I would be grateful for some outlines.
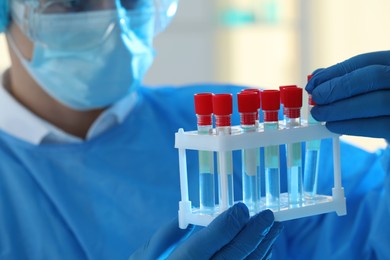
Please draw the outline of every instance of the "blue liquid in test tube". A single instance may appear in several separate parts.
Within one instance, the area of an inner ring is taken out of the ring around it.
[[[210,214],[214,212],[215,202],[214,179],[214,165],[213,152],[209,151],[199,151],[199,176],[200,186],[199,184],[200,192],[200,206],[201,212],[206,213],[210,213]]]
[[[304,189],[305,199],[314,199],[317,193],[318,169],[319,160],[320,152],[321,140],[314,140],[306,142],[305,162],[304,179]],[[312,101],[310,95],[309,100],[309,109],[308,122],[310,125],[319,124],[319,122],[314,119],[311,115],[310,111],[314,104]]]
[[[253,148],[251,149],[246,149],[242,151],[243,165],[242,163],[243,187],[243,199],[245,204],[246,204],[250,211],[257,211],[260,207],[260,199],[259,201],[260,188],[258,185],[258,178],[260,167],[258,166],[260,162],[259,157],[260,156],[258,148]]]
[[[301,205],[303,201],[302,186],[302,156],[301,143],[294,143],[292,144],[287,144],[287,165],[288,185],[288,189],[289,201],[290,207],[295,207]]]
[[[200,212],[207,214],[213,214],[215,207],[214,170],[214,155],[212,151],[198,151],[199,171],[199,183],[200,205]],[[195,110],[197,115],[198,135],[207,135],[212,134],[212,93],[199,93],[194,95],[195,106]]]
[[[280,206],[280,183],[279,160],[279,148],[278,144],[273,146],[269,146],[264,148],[265,165],[266,197],[266,207],[272,209],[279,210]],[[278,123],[270,123],[264,122],[264,131],[272,129],[278,129]]]

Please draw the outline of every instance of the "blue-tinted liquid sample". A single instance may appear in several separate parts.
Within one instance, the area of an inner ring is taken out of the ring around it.
[[[214,156],[213,152],[209,151],[199,151],[199,180],[200,206],[200,210],[205,213],[213,213],[215,204],[214,177],[214,161],[213,156]]]
[[[304,174],[304,189],[305,199],[313,199],[317,194],[317,182],[318,178],[319,160],[320,152],[321,140],[312,140],[307,142],[306,143],[305,161]],[[310,125],[320,124],[312,117],[311,113],[309,113],[308,121]],[[313,107],[314,106],[309,106],[310,112]]]
[[[299,166],[294,166],[289,168],[288,169],[288,187],[289,201],[290,207],[296,207],[301,206],[303,201],[302,186],[302,168]]]
[[[208,173],[200,173],[200,208],[203,213],[213,213],[214,211],[215,202],[214,185],[214,174]]]
[[[305,161],[304,183],[304,186],[305,198],[312,199],[317,193],[317,187],[318,171],[319,153],[320,155],[319,150],[306,150]]]
[[[256,207],[259,203],[259,195],[258,178],[259,174],[258,173],[260,160],[259,155],[259,149],[246,149],[242,151],[242,170],[243,192],[243,200],[245,204],[246,204],[250,211],[255,211]]]
[[[254,211],[256,209],[256,205],[258,201],[258,193],[257,176],[248,175],[244,175],[243,184],[244,182],[244,202],[247,206],[250,211]]]
[[[279,148],[278,144],[273,146],[269,146],[264,148],[265,185],[266,207],[273,210],[280,210],[280,184],[279,161]],[[278,122],[268,122],[264,124],[264,131],[271,129],[278,129]]]
[[[233,206],[234,200],[233,180],[233,176],[232,174],[228,174],[227,177],[228,185],[227,189],[228,193],[227,199],[228,207]],[[218,173],[218,186],[219,200],[219,204],[221,204],[222,197],[221,194],[221,185],[220,176]]]
[[[288,189],[289,201],[290,207],[296,207],[302,205],[303,199],[302,173],[302,148],[301,143],[295,143],[291,144],[287,144],[287,171]]]
[[[233,194],[234,196],[233,183],[233,174],[228,174],[228,201],[228,205],[229,207],[233,206],[234,201],[234,197]]]
[[[265,183],[266,204],[266,208],[269,208],[275,210],[279,210],[280,208],[280,183],[279,168],[265,168],[265,177],[266,185]]]

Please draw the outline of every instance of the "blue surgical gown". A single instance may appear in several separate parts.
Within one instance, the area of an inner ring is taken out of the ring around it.
[[[215,86],[205,85],[180,88],[167,87],[153,88],[139,88],[140,98],[134,109],[122,124],[89,141],[79,144],[32,145],[0,131],[0,259],[125,259],[137,248],[143,245],[156,229],[177,215],[180,193],[177,151],[174,147],[174,133],[180,128],[193,131],[197,126],[193,106],[193,94],[198,92],[235,93],[240,89],[233,86]],[[342,148],[343,185],[346,189],[348,215],[340,218],[333,213],[285,222],[285,229],[274,248],[274,259],[358,259],[385,258],[390,256],[390,228],[387,222],[390,217],[389,179],[387,175],[387,163],[380,160],[387,157],[380,154],[370,154],[343,143]],[[329,194],[333,179],[330,142],[324,142],[321,154],[320,191]],[[190,174],[190,199],[197,205],[197,174]],[[188,152],[188,170],[194,172],[197,167],[195,152]],[[234,153],[234,173],[240,175],[239,153]],[[237,195],[240,191],[240,178],[236,178],[235,189]],[[239,124],[236,114],[232,123]]]

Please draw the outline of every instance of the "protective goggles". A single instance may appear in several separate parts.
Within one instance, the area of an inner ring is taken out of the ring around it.
[[[34,42],[38,42],[49,47],[56,48],[58,44],[54,39],[56,34],[63,40],[65,34],[69,35],[69,40],[76,38],[80,39],[80,34],[84,34],[84,39],[87,44],[92,46],[99,43],[107,37],[117,24],[125,31],[136,33],[139,38],[152,37],[165,29],[175,14],[179,0],[47,0],[11,0],[11,11],[12,17],[21,28],[26,35]],[[82,49],[82,45],[77,47]]]

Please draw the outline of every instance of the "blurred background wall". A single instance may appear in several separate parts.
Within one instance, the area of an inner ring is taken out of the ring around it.
[[[255,87],[276,88],[281,85],[296,84],[304,88],[307,75],[319,67],[326,67],[360,53],[389,49],[390,45],[390,17],[387,12],[390,8],[390,0],[346,0],[342,1],[334,0],[321,1],[297,0],[180,0],[178,12],[170,27],[163,33],[157,37],[155,43],[156,59],[145,80],[146,85],[179,85],[208,82],[231,83]],[[3,34],[0,38],[0,71],[9,66],[9,60],[6,54]],[[366,148],[376,141],[356,138]]]
[[[0,34],[0,73],[9,66],[10,62],[9,57],[5,40],[4,34]]]
[[[387,11],[390,7],[390,1],[384,0],[346,0],[342,1],[332,0],[323,1],[295,0],[284,1],[280,0],[199,0],[195,1],[181,0],[178,13],[168,30],[156,38],[155,45],[157,52],[156,61],[148,74],[145,82],[152,85],[167,84],[184,84],[198,82],[211,82],[232,83],[273,88],[286,84],[295,84],[302,85],[306,83],[306,75],[312,72],[315,68],[328,66],[360,53],[372,51],[390,49],[390,35],[387,31],[390,21]]]

